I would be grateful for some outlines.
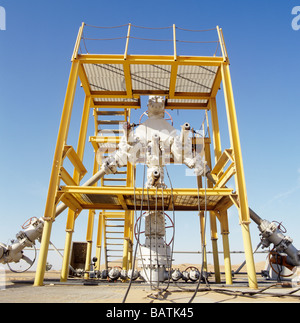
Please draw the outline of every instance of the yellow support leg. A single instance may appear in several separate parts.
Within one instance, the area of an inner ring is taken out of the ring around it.
[[[210,212],[210,216],[211,234],[212,248],[213,254],[213,258],[215,277],[215,281],[216,283],[220,283],[221,282],[220,269],[218,251],[218,238],[217,231],[216,216],[214,212]]]
[[[244,247],[246,262],[248,276],[249,286],[251,288],[256,289],[258,288],[257,284],[257,280],[253,253],[249,225],[249,223],[241,223],[242,233],[243,237]]]
[[[63,258],[60,281],[63,282],[67,281],[69,270],[70,255],[71,253],[72,240],[73,232],[74,232],[75,218],[78,216],[80,212],[75,212],[70,209],[69,209],[66,227],[65,247],[64,248]]]
[[[220,218],[219,216],[221,226],[221,230],[223,245],[224,258],[225,272],[225,279],[227,285],[232,285],[232,272],[230,254],[229,238],[229,234],[228,217],[227,210],[220,212]],[[221,143],[221,139],[219,126],[217,108],[216,100],[217,99],[213,98],[209,100],[209,105],[211,113],[213,140],[214,147],[215,163],[217,163],[222,154]]]
[[[224,261],[225,271],[225,276],[226,284],[228,285],[232,285],[232,271],[230,254],[229,239],[228,240],[229,233],[228,218],[227,211],[221,211],[220,213],[221,231],[223,242]]]
[[[227,233],[223,233],[222,235],[223,241],[224,259],[225,273],[225,280],[227,285],[232,285],[232,269],[231,265],[230,252],[228,235]]]
[[[221,65],[221,70],[224,89],[224,94],[229,128],[230,140],[234,155],[236,171],[235,179],[240,205],[239,210],[239,214],[243,237],[244,247],[246,259],[248,277],[249,287],[257,290],[257,281],[250,235],[249,229],[250,219],[246,190],[245,178],[243,166],[241,148],[238,127],[231,80],[229,66],[229,65],[225,63]]]
[[[97,257],[96,265],[96,269],[99,270],[100,270],[101,260],[102,239],[103,233],[103,216],[102,212],[99,213],[98,224],[97,236],[96,251],[96,259]]]
[[[88,222],[87,227],[87,233],[86,237],[87,245],[86,262],[85,263],[85,271],[89,271],[90,269],[91,260],[92,256],[92,244],[93,232],[94,222],[95,210],[89,210]],[[96,154],[94,158],[93,174],[95,174],[97,171],[99,167],[98,162],[97,164]],[[89,274],[85,272],[84,276],[85,280],[89,278]],[[93,185],[96,186],[96,184]]]
[[[70,257],[71,251],[71,247],[73,231],[68,231],[66,232],[65,245],[63,259],[61,272],[60,281],[62,282],[66,282],[68,277],[69,267]]]
[[[202,210],[199,215],[200,219],[201,241],[202,250],[203,254],[202,256],[203,262],[202,267],[203,265],[203,270],[207,272],[208,268],[207,267],[207,261],[206,244],[205,227],[205,218],[204,213]]]
[[[35,277],[34,286],[43,286],[43,282],[45,273],[47,258],[51,232],[53,220],[46,220],[44,224],[43,234],[42,237],[40,249],[40,252],[38,260],[37,268]]]
[[[128,269],[134,269],[132,268],[133,264],[133,248],[134,230],[134,213],[132,210],[130,213],[130,233],[129,231],[130,242],[128,254]]]
[[[74,231],[75,221],[76,217],[80,214],[74,212],[73,210],[69,209],[68,212],[66,228],[66,232],[65,245],[63,259],[63,263],[61,271],[61,282],[67,281],[68,274],[69,270],[70,252],[71,252],[72,236]],[[77,154],[80,159],[83,160],[84,150],[85,146],[88,121],[89,114],[91,102],[91,96],[84,97],[85,98],[82,116],[78,141],[77,148]],[[76,169],[74,169],[73,178],[75,182],[79,184],[80,180],[80,175]]]
[[[129,252],[130,234],[130,229],[131,221],[130,217],[131,213],[130,211],[125,211],[124,228],[124,235],[123,252],[123,256],[122,269],[124,270],[128,270],[128,256]]]
[[[79,61],[75,60],[72,63],[65,99],[58,135],[55,151],[48,192],[44,215],[45,223],[42,240],[41,249],[38,262],[34,285],[37,286],[42,286],[46,267],[46,263],[53,219],[54,221],[55,214],[55,200],[59,182],[59,174],[62,161],[63,150],[67,139],[71,115],[78,77]]]
[[[128,258],[129,250],[129,238],[125,237],[127,238],[124,238],[123,251],[123,256],[122,269],[124,270],[128,270],[128,262],[129,256]]]
[[[218,238],[217,231],[216,216],[214,212],[209,212],[210,223],[211,233],[211,237],[213,256],[214,269],[215,275],[215,279],[216,283],[220,283],[221,279],[220,274],[219,255],[218,254]],[[209,168],[212,169],[211,154],[210,149],[210,145],[209,143],[205,143],[205,159]],[[212,189],[213,185],[210,181],[207,181],[207,187]]]
[[[90,270],[91,261],[92,247],[92,241],[87,241],[87,246],[86,257],[85,268],[84,279],[89,279],[89,273],[88,273]]]
[[[92,238],[93,234],[94,218],[95,211],[94,210],[90,210],[89,212],[87,228],[87,233],[86,237],[87,245],[86,259],[85,266],[85,271],[90,271],[91,258],[92,252]],[[90,278],[89,277],[89,274],[85,272],[84,277],[86,279]]]

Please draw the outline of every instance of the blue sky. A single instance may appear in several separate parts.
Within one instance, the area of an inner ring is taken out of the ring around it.
[[[300,226],[300,207],[298,200],[300,193],[300,161],[299,142],[300,134],[299,119],[300,31],[293,30],[291,24],[294,17],[291,13],[294,6],[300,5],[300,1],[209,1],[195,0],[177,1],[154,0],[150,2],[133,0],[123,1],[66,1],[39,1],[1,0],[0,5],[6,10],[6,31],[0,31],[0,137],[1,157],[0,162],[1,174],[0,197],[0,241],[6,243],[20,230],[20,226],[31,216],[43,216],[56,139],[70,67],[70,59],[79,27],[83,21],[90,25],[113,26],[130,23],[141,26],[154,27],[177,26],[189,29],[202,29],[213,28],[217,25],[223,28],[231,65],[231,70],[242,148],[249,204],[262,218],[283,222],[294,241],[296,247],[300,248],[299,230]],[[177,215],[179,226],[176,232],[176,250],[199,250],[198,241],[188,241],[181,227],[190,232],[189,236],[197,236],[198,231],[196,214]],[[233,208],[230,213],[231,250],[242,250],[242,240],[236,212]],[[64,247],[65,214],[55,221],[51,240],[58,247]],[[222,90],[218,97],[223,148],[229,148],[223,95]],[[76,225],[74,240],[81,241],[85,239],[86,217],[82,214]],[[76,127],[80,121],[83,96],[80,91],[77,95],[72,122]],[[142,48],[146,53],[154,50],[169,51],[164,46],[158,47],[152,43],[145,43]],[[185,118],[193,120],[193,115],[173,112],[175,122],[181,122]],[[256,226],[251,224],[251,231],[254,248],[259,241]],[[69,143],[76,147],[76,133],[70,130]],[[102,49],[103,53],[109,53],[105,44]],[[188,262],[200,262],[197,260],[183,258]],[[89,134],[93,135],[93,124],[89,128]],[[219,241],[221,250],[221,235]]]

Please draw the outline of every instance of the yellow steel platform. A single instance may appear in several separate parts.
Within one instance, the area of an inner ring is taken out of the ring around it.
[[[217,189],[166,189],[162,190],[137,188],[123,187],[88,187],[66,186],[61,188],[59,195],[61,195],[61,200],[73,210],[84,209],[126,210],[140,210],[142,203],[145,210],[152,210],[164,208],[165,211],[194,211],[205,210],[218,212],[228,208],[232,203],[231,199],[232,195],[232,189],[221,188]]]

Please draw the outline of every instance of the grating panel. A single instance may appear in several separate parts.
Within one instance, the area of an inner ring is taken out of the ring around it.
[[[198,211],[200,201],[200,210],[218,210],[229,207],[233,204],[229,196],[233,194],[231,189],[223,188],[200,190],[194,189],[175,189],[174,191],[167,189],[162,192],[157,192],[153,189],[145,190],[141,188],[119,187],[108,186],[106,187],[80,187],[67,186],[61,187],[61,191],[64,195],[64,201],[69,207],[76,206],[83,209],[132,210],[137,210],[141,209],[146,211],[149,209],[153,210],[157,209],[164,210],[183,210]]]
[[[144,91],[155,90],[168,91],[169,89],[171,66],[151,65],[147,65],[131,64],[130,68],[132,81],[132,88],[137,91],[140,90]]]
[[[134,199],[134,195],[124,195],[124,200],[126,205],[129,210],[140,209],[142,204],[145,211],[149,209],[153,210],[157,209],[166,210],[173,210],[173,201],[175,210],[199,210],[199,203],[200,201],[200,209],[203,210],[207,207],[207,210],[213,210],[219,201],[223,198],[227,198],[228,197],[216,196],[207,196],[206,199],[202,196],[199,197],[199,200],[197,196],[173,196],[173,200],[171,196],[165,196],[163,200],[161,197],[149,196],[149,200],[146,194],[142,199],[142,196],[137,195]],[[101,208],[101,205],[110,205],[110,209],[123,209],[121,205],[117,196],[113,195],[83,194],[76,194],[76,197],[79,201],[83,208]]]
[[[126,73],[126,81],[125,79],[124,68],[122,64],[83,64],[91,92],[98,92],[100,96],[102,91],[106,96],[110,92],[117,92],[126,95],[127,91],[126,83],[131,82],[132,97],[124,98],[106,98],[102,99],[98,98],[94,98],[95,102],[126,102],[134,103],[138,100],[133,97],[133,93],[139,95],[147,93],[148,94],[155,93],[156,90],[166,94],[169,92],[172,65],[142,64],[130,64],[130,75]],[[210,93],[215,80],[218,66],[179,65],[177,72],[176,79],[175,94],[190,93]],[[170,103],[207,103],[207,99],[196,99],[196,100],[184,98],[183,100],[169,100]]]
[[[205,93],[205,92],[209,93],[211,91],[218,67],[214,66],[208,66],[210,67],[202,66],[190,66],[180,65],[178,68],[177,79],[176,83],[175,92],[200,92]]]
[[[118,200],[117,196],[112,195],[106,196],[108,195],[90,194],[74,194],[75,197],[78,201],[83,207],[83,208],[93,206],[91,205],[109,204],[114,205],[119,204],[119,200]]]
[[[119,64],[83,64],[90,86],[91,91],[126,91],[125,78],[123,69],[123,65]]]

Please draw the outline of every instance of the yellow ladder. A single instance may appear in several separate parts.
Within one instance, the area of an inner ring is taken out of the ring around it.
[[[103,222],[103,245],[105,261],[105,268],[108,269],[115,266],[119,266],[126,270],[131,264],[131,260],[133,233],[133,212],[129,211],[112,212],[107,210],[102,210]],[[111,154],[116,150],[121,139],[121,136],[125,134],[124,129],[124,124],[130,120],[130,109],[123,108],[117,110],[97,108],[94,110],[95,126],[95,132],[96,136],[90,138],[95,150],[98,155],[98,160],[102,160]],[[125,167],[118,169],[116,173],[105,175],[101,180],[101,186],[110,187],[124,187],[133,185],[133,167],[128,163]]]

